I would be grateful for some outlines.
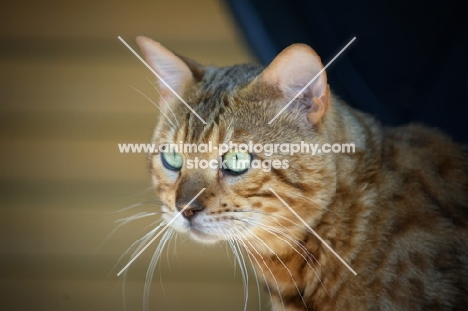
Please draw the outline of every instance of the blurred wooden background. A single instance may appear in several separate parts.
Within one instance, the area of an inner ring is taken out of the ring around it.
[[[115,226],[114,220],[139,212],[159,210],[157,205],[146,205],[125,213],[110,214],[120,208],[154,198],[145,164],[145,155],[119,154],[117,143],[130,142],[143,143],[149,140],[157,115],[155,108],[129,86],[135,87],[156,99],[147,78],[153,76],[116,37],[121,36],[135,48],[134,37],[144,33],[181,54],[194,58],[200,62],[221,65],[253,61],[223,3],[214,0],[140,1],[61,1],[51,0],[37,1],[27,0],[0,3],[0,284],[1,310],[123,310],[120,287],[122,278],[115,275],[127,261],[127,257],[112,271],[119,257],[154,219],[138,220],[120,230],[99,250],[99,245]],[[242,310],[244,301],[242,284],[238,266],[235,273],[234,260],[225,247],[202,247],[180,237],[164,254],[160,267],[156,269],[150,299],[150,310]],[[154,245],[130,267],[126,284],[126,310],[141,310],[145,275]],[[265,299],[259,307],[256,284],[251,273],[249,310],[268,309]]]

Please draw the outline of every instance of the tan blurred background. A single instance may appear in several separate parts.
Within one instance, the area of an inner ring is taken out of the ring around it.
[[[221,65],[253,61],[223,3],[215,0],[139,1],[27,1],[7,1],[0,3],[0,138],[1,150],[0,175],[0,310],[123,310],[120,287],[122,278],[115,275],[127,262],[128,256],[113,270],[119,257],[155,218],[138,220],[119,231],[99,250],[99,245],[115,226],[114,220],[139,212],[159,210],[157,205],[145,205],[120,214],[109,214],[118,209],[154,198],[143,154],[119,154],[117,142],[148,142],[156,119],[156,109],[129,86],[134,87],[156,99],[147,78],[153,76],[116,37],[121,36],[134,47],[135,35],[146,34],[176,51],[205,63]],[[150,297],[150,310],[242,310],[244,301],[241,275],[226,247],[200,247],[182,237],[164,253],[160,266],[156,269]],[[156,243],[130,267],[126,284],[126,310],[142,310],[144,276]],[[267,310],[265,299],[259,307],[256,284],[251,273],[249,310]]]

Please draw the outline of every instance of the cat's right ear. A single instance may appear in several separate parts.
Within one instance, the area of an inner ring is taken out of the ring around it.
[[[138,36],[136,41],[142,52],[147,63],[177,94],[182,95],[187,85],[193,78],[192,72],[189,64],[188,64],[179,57],[159,43],[152,40],[152,39],[142,36]],[[161,95],[164,99],[169,100],[175,97],[175,96],[168,86],[158,79]]]

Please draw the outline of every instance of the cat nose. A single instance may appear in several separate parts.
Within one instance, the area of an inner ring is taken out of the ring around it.
[[[182,203],[182,204],[178,202],[176,205],[178,210],[180,211],[184,209],[184,210],[182,213],[182,214],[185,218],[189,219],[193,217],[198,213],[204,209],[204,206],[195,200],[194,202],[190,203],[189,207],[188,205],[187,207],[187,203]]]

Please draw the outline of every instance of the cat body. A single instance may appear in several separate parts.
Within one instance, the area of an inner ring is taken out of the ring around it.
[[[292,252],[280,257],[290,269],[298,287],[291,282],[291,276],[284,271],[284,266],[272,257],[276,264],[269,282],[270,289],[275,287],[275,280],[280,283],[281,296],[273,290],[275,298],[275,310],[282,310],[283,302],[287,310],[305,310],[304,301],[308,310],[468,310],[468,304],[468,243],[466,155],[446,137],[435,131],[416,126],[382,130],[371,123],[367,130],[371,136],[367,142],[365,153],[352,160],[337,161],[337,188],[326,212],[317,220],[314,230],[332,246],[357,272],[356,277],[309,233],[300,241],[320,262],[314,272],[298,253]],[[291,198],[290,206],[301,204]]]
[[[305,142],[309,144],[352,143],[356,146],[355,152],[309,154],[276,152],[271,155],[234,153],[235,158],[243,156],[249,159],[287,161],[288,168],[272,168],[269,172],[259,169],[249,169],[239,172],[223,168],[186,168],[189,159],[222,160],[232,153],[219,155],[216,149],[211,152],[156,152],[148,157],[155,189],[162,202],[163,217],[176,230],[187,233],[196,240],[206,243],[225,241],[244,249],[272,300],[272,310],[468,310],[468,153],[439,132],[416,125],[390,129],[383,128],[370,116],[352,109],[330,93],[325,72],[319,74],[313,83],[306,85],[324,68],[315,52],[305,45],[294,45],[286,49],[265,69],[254,65],[238,65],[224,68],[206,67],[173,53],[148,38],[139,37],[137,41],[149,64],[167,84],[160,83],[161,98],[159,102],[162,114],[153,136],[154,144],[180,143],[202,144],[210,142],[214,145],[233,143],[281,144]],[[285,205],[292,208],[324,241],[319,240]],[[355,272],[356,276],[323,243],[327,243]],[[292,103],[273,122],[268,124],[288,102]],[[192,111],[175,96],[173,91],[181,95]],[[173,219],[180,211],[182,215]]]

